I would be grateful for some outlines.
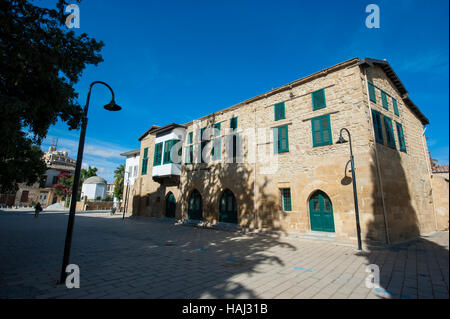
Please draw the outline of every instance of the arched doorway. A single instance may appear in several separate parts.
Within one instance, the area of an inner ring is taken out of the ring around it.
[[[190,196],[188,204],[188,219],[193,220],[202,220],[202,198],[200,194],[197,190],[194,190]]]
[[[169,218],[173,218],[175,217],[176,207],[176,200],[174,195],[170,192],[166,198],[166,207],[165,216]]]
[[[233,223],[237,223],[237,206],[235,197],[233,193],[229,190],[225,190],[220,200],[219,205],[219,222]]]
[[[316,191],[311,197],[309,201],[309,205],[311,228],[312,232],[313,231],[335,232],[332,204],[330,199],[325,193],[321,191]]]

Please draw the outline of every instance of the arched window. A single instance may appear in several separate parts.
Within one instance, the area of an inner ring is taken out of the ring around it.
[[[176,201],[175,197],[172,192],[169,192],[168,196],[166,198],[166,209],[165,216],[169,218],[173,218],[175,217],[176,207]]]

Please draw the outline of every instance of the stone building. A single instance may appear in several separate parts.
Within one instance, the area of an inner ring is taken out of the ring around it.
[[[387,61],[353,58],[225,109],[184,124],[171,124],[161,127],[153,126],[141,136],[139,175],[134,184],[134,195],[129,207],[134,215],[157,217],[173,217],[180,220],[210,224],[225,223],[253,229],[266,229],[291,232],[327,234],[341,241],[356,241],[355,211],[351,175],[349,171],[349,143],[337,144],[341,129],[346,127],[350,131],[355,162],[358,199],[362,237],[366,243],[388,243],[397,242],[436,230],[436,216],[434,210],[428,152],[422,126],[430,123],[410,98],[406,89]],[[343,138],[349,139],[344,131]]]
[[[47,167],[47,169],[40,183],[35,183],[32,185],[27,185],[24,183],[19,184],[19,190],[15,193],[17,194],[9,195],[4,194],[0,195],[0,205],[13,206],[11,205],[22,206],[29,206],[33,205],[39,201],[43,207],[56,203],[57,201],[62,199],[55,196],[53,186],[58,183],[58,176],[62,173],[74,174],[76,161],[68,156],[68,152],[62,151],[58,151],[56,147],[52,145],[47,152],[44,153],[43,158]]]

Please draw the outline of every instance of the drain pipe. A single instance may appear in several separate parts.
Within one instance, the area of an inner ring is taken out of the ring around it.
[[[370,99],[368,82],[367,71],[367,70],[363,68],[363,72],[365,77],[365,82],[368,106],[369,107],[370,125],[372,128],[372,133],[374,141],[374,147],[377,167],[378,177],[380,188],[382,201],[384,222],[386,233],[386,244],[390,244],[389,228],[386,210],[385,200],[384,196],[383,185],[380,166],[376,143],[375,130],[373,124],[371,103]]]

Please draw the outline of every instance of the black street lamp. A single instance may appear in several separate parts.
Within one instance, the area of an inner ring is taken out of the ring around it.
[[[352,177],[353,190],[354,198],[355,213],[356,221],[357,232],[358,246],[358,250],[362,250],[361,236],[361,232],[359,216],[359,212],[357,194],[356,180],[354,163],[354,159],[352,150],[352,146],[351,135],[348,129],[344,128],[343,127],[340,131],[340,135],[339,140],[335,143],[338,144],[342,144],[348,142],[343,137],[341,132],[346,131],[348,135],[349,139],[350,153],[350,158]]]
[[[72,190],[72,198],[70,206],[69,216],[64,249],[64,254],[60,279],[60,284],[64,283],[67,275],[66,268],[68,266],[69,262],[73,229],[75,214],[78,191],[78,188],[81,170],[86,131],[87,123],[87,117],[91,91],[92,87],[96,84],[103,84],[110,89],[112,96],[111,102],[103,107],[109,111],[117,111],[121,110],[121,107],[115,103],[114,94],[113,90],[109,85],[101,81],[95,81],[90,84],[86,104],[84,108],[79,142],[78,149],[74,179]]]

